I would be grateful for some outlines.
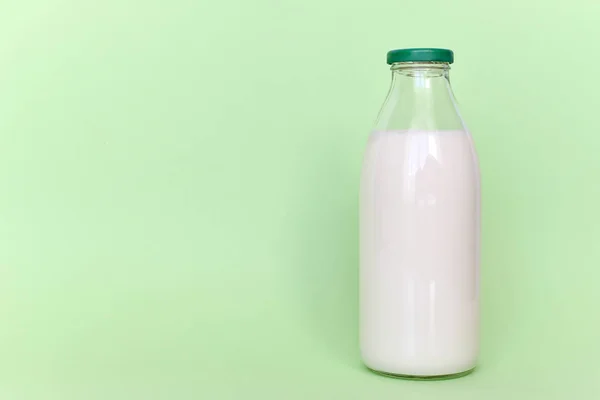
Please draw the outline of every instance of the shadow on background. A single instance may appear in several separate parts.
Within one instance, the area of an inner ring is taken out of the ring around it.
[[[342,159],[343,153],[323,146],[318,154],[312,153],[310,162],[304,165],[295,201],[295,220],[294,267],[295,271],[294,296],[301,301],[300,306],[304,313],[307,331],[318,347],[322,345],[322,351],[346,364],[360,365],[358,345],[358,196],[360,176],[360,154]]]

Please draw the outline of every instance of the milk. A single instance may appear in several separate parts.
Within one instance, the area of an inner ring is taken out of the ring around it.
[[[360,342],[363,361],[370,369],[391,374],[427,377],[460,373],[475,367],[478,349],[479,303],[479,235],[480,225],[479,172],[471,136],[463,131],[386,131],[372,133],[364,156],[361,185],[360,228]]]

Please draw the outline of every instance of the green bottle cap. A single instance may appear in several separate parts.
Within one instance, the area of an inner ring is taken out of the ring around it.
[[[454,55],[453,51],[448,49],[428,48],[411,48],[407,49],[402,49],[392,50],[387,53],[387,64],[390,64],[402,62],[438,62],[453,63],[454,59]]]

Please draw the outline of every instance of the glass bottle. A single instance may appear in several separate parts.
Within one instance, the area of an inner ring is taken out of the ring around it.
[[[478,161],[471,136],[459,113],[449,80],[450,65],[454,58],[453,51],[444,49],[403,49],[390,51],[386,57],[392,72],[391,87],[369,138],[364,157],[361,180],[360,225],[360,340],[362,358],[367,367],[376,372],[397,377],[420,379],[439,379],[465,375],[474,369],[478,353],[479,316],[480,183]]]

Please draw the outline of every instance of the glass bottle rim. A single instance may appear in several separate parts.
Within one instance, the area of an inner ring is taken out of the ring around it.
[[[449,62],[433,61],[412,61],[408,62],[397,62],[390,65],[390,70],[415,69],[431,69],[448,70],[451,68]]]

